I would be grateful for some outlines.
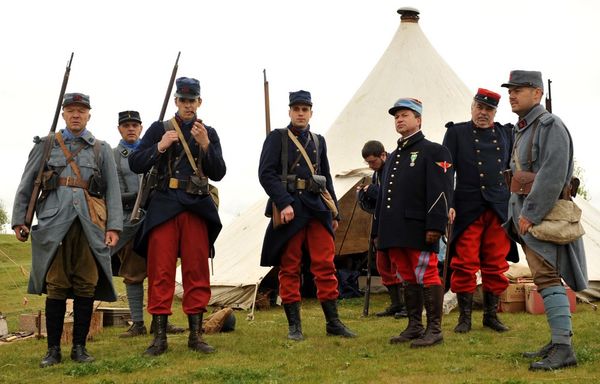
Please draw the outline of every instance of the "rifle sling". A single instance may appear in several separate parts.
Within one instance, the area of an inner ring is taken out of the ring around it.
[[[196,176],[203,178],[205,177],[201,167],[202,150],[200,148],[200,152],[198,156],[198,160],[200,167],[195,162],[192,154],[188,144],[175,118],[172,118],[169,122],[174,128],[177,133],[180,140],[187,156],[189,162],[193,169]]]

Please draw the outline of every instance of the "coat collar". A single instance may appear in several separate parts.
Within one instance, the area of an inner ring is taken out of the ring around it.
[[[398,149],[403,150],[409,147],[420,141],[425,137],[422,131],[423,130],[420,130],[408,137],[398,139],[397,144],[398,142]]]
[[[61,130],[61,133],[65,141],[74,140],[78,139],[79,138],[83,140],[85,142],[90,145],[94,145],[95,140],[96,140],[92,133],[86,128],[82,133],[81,135],[77,137],[73,137],[73,135],[65,128]]]
[[[523,131],[533,124],[534,121],[541,115],[547,111],[541,104],[538,104],[532,108],[523,119],[519,120],[515,126],[516,133]]]

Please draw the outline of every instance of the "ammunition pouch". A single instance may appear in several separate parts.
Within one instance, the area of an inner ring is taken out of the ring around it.
[[[511,179],[510,192],[515,193],[521,195],[528,195],[532,188],[535,179],[536,173],[528,171],[515,171]]]
[[[187,180],[183,180],[174,178],[170,178],[168,184],[168,189],[177,189],[185,191],[187,193],[195,195],[205,195],[209,194],[209,186],[207,177],[201,177],[194,175]]]
[[[99,198],[104,198],[106,191],[106,183],[100,174],[96,173],[91,176],[88,182],[88,192],[91,196]]]
[[[288,174],[287,177],[286,186],[287,190],[289,193],[293,193],[298,189],[296,181],[297,181],[296,176],[295,174]]]
[[[134,207],[137,196],[137,195],[138,194],[134,193],[129,192],[131,193],[125,193],[121,195],[122,204],[124,212],[125,211],[132,211]]]
[[[326,177],[322,175],[312,175],[307,181],[306,190],[313,193],[318,194],[326,190]]]
[[[57,189],[59,185],[59,177],[58,173],[54,170],[47,170],[42,173],[42,178],[41,185],[42,191],[49,191]]]

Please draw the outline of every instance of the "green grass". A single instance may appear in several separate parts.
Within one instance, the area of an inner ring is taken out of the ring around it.
[[[362,299],[353,299],[340,302],[340,313],[343,321],[360,336],[355,339],[343,339],[325,336],[324,321],[319,304],[314,300],[305,300],[302,311],[305,342],[287,341],[287,323],[281,307],[258,312],[254,321],[245,321],[246,313],[237,311],[237,329],[232,333],[206,336],[207,341],[217,348],[217,353],[210,355],[198,354],[187,350],[187,335],[169,335],[169,352],[157,358],[147,358],[140,356],[151,340],[147,337],[124,340],[117,337],[125,328],[106,327],[87,347],[97,361],[88,365],[75,364],[68,359],[70,347],[63,344],[63,364],[45,369],[37,368],[46,348],[45,340],[26,340],[0,346],[0,383],[152,383],[156,384],[205,383],[481,383],[515,384],[528,383],[589,383],[598,381],[600,350],[600,315],[585,304],[578,304],[578,311],[573,317],[575,332],[574,342],[579,361],[579,367],[552,372],[531,372],[527,370],[529,361],[519,356],[522,351],[539,347],[548,341],[549,335],[545,316],[525,314],[500,314],[502,319],[512,330],[501,335],[481,327],[481,311],[475,311],[473,317],[474,329],[464,336],[452,332],[458,315],[454,312],[443,318],[444,344],[435,347],[412,351],[407,345],[391,346],[387,338],[400,332],[407,321],[373,317],[361,318]],[[0,253],[0,311],[7,315],[11,332],[16,330],[19,313],[32,313],[43,308],[44,297],[25,295],[27,278],[19,273],[20,269]],[[1,235],[0,250],[29,270],[29,244],[17,244],[12,236]],[[172,321],[179,325],[187,324],[179,302],[175,301]],[[382,309],[387,303],[386,295],[373,295],[371,312]],[[124,292],[120,279],[115,279],[118,292]],[[24,295],[30,300],[25,307],[22,302]]]

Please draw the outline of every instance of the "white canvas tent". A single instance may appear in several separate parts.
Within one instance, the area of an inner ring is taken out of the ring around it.
[[[367,251],[367,242],[363,241],[353,246],[340,246],[340,238],[351,239],[355,234],[366,231],[364,225],[349,231],[347,218],[365,215],[355,204],[354,186],[361,181],[362,177],[371,173],[363,164],[360,152],[365,141],[376,139],[382,141],[388,150],[394,149],[398,138],[392,118],[387,111],[399,97],[412,97],[423,101],[423,133],[431,140],[441,143],[445,130],[445,124],[449,121],[459,122],[468,118],[472,94],[465,85],[432,46],[418,24],[419,14],[416,9],[403,8],[397,12],[401,14],[401,22],[389,46],[366,79],[325,135],[328,147],[330,164],[343,219],[336,237],[336,253],[341,254]],[[222,231],[215,245],[219,256],[214,259],[214,274],[211,278],[212,296],[210,304],[232,306],[247,309],[253,306],[260,283],[271,269],[259,266],[263,237],[268,221],[263,214],[266,202],[266,197],[250,207]],[[600,250],[600,228],[595,225],[600,222],[600,213],[585,202],[581,202],[585,217],[584,224],[586,231],[586,248],[591,279],[600,280],[600,263],[596,260]]]

